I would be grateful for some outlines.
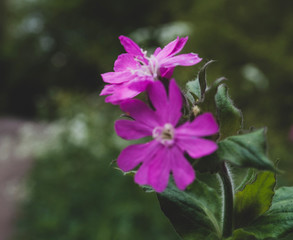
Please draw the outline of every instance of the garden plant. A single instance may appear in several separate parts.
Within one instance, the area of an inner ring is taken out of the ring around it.
[[[189,38],[178,38],[161,48],[157,48],[151,56],[127,36],[118,37],[127,52],[119,55],[114,65],[114,71],[102,74],[103,80],[106,84],[100,95],[108,95],[104,101],[119,106],[123,112],[122,119],[115,121],[115,130],[118,136],[127,140],[140,140],[122,150],[117,159],[117,165],[125,174],[133,178],[146,192],[156,192],[161,209],[169,220],[180,237],[186,240],[214,240],[219,239],[236,240],[281,239],[293,231],[293,187],[276,187],[276,177],[283,172],[278,169],[277,162],[271,161],[268,157],[266,139],[266,128],[244,128],[242,112],[235,106],[228,93],[228,81],[224,77],[208,82],[206,75],[207,67],[215,61],[206,62],[197,75],[196,79],[188,82],[182,89],[172,76],[175,66],[192,66],[203,60],[195,53],[179,54]]]

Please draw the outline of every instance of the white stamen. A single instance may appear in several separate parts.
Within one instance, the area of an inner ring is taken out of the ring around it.
[[[166,146],[172,146],[174,142],[174,128],[172,124],[168,123],[166,123],[163,127],[159,126],[153,129],[152,135],[154,139],[155,139],[161,143]]]

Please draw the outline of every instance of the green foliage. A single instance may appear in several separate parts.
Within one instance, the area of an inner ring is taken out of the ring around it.
[[[293,232],[293,187],[282,187],[276,191],[275,196],[274,196],[271,208],[262,216],[257,219],[249,226],[243,229],[246,231],[252,233],[259,239],[267,239],[265,238],[279,239],[291,232]]]
[[[228,89],[226,85],[222,84],[218,87],[217,93],[215,96],[216,105],[217,109],[217,114],[220,125],[220,139],[224,139],[229,136],[236,135],[240,129],[242,129],[242,125],[243,119],[241,111],[235,107],[233,103],[228,94]]]
[[[243,190],[235,194],[235,205],[234,210],[235,208],[234,214],[235,228],[243,227],[254,221],[257,218],[262,215],[270,208],[271,204],[274,194],[274,190],[276,182],[275,178],[274,173],[270,172],[262,172],[257,175],[256,179],[252,184],[247,184]]]
[[[202,158],[196,163],[196,168],[202,172],[210,171],[211,172],[218,172],[220,166],[223,161],[226,161],[238,167],[242,167],[247,168],[252,167],[257,169],[264,170],[276,171],[276,170],[273,164],[266,155],[266,146],[265,129],[260,129],[251,133],[233,136],[228,137],[222,141],[218,142],[218,150],[213,154]]]
[[[276,191],[273,199],[272,204],[269,210],[249,224],[250,225],[242,229],[238,229],[234,232],[232,240],[252,239],[259,240],[273,240],[285,239],[284,237],[288,234],[293,232],[293,187],[282,187]],[[244,235],[247,238],[243,238]]]
[[[262,170],[268,170],[275,171],[275,168],[273,164],[266,155],[267,148],[266,145],[265,129],[259,129],[259,130],[246,134],[234,136],[229,137],[224,140],[219,142],[219,148],[217,152],[218,159],[225,160],[239,167],[253,167]]]
[[[188,191],[183,192],[178,189],[173,182],[170,182],[168,188],[162,193],[157,195],[162,209],[165,214],[169,219],[178,233],[184,240],[201,239],[213,240],[220,239],[221,235],[221,199],[217,191],[198,179],[189,187]]]

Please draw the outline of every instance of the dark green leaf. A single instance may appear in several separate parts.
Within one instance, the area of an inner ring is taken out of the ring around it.
[[[237,192],[243,190],[243,189],[246,185],[251,183],[255,180],[256,176],[256,170],[252,168],[249,168],[246,173],[246,176],[245,177],[239,185],[235,188],[235,192]]]
[[[200,70],[198,74],[198,78],[201,92],[200,99],[204,99],[204,96],[206,91],[207,85],[206,74],[206,70],[209,65],[214,62],[216,61],[213,60],[211,60],[207,62]]]
[[[243,229],[247,232],[252,233],[259,239],[280,239],[288,234],[293,232],[293,187],[282,187],[276,191],[271,207],[268,211],[253,222],[248,226]]]
[[[234,105],[228,94],[228,89],[226,85],[225,84],[221,84],[218,88],[215,98],[220,129],[220,139],[223,139],[229,136],[235,135],[242,127],[243,123],[243,119],[241,111],[237,108]]]
[[[247,184],[243,190],[235,194],[235,206],[234,210],[235,228],[238,228],[246,226],[257,218],[265,213],[270,208],[274,194],[274,188],[276,183],[274,173],[267,171],[263,172],[260,172],[257,176],[256,180],[252,184]]]
[[[224,78],[220,78],[213,82],[213,84],[209,87],[207,88],[205,94],[204,99],[203,101],[198,103],[199,107],[201,108],[203,112],[211,112],[216,115],[217,113],[217,109],[216,105],[215,96],[218,90],[218,86],[224,81],[227,80]]]
[[[229,137],[218,143],[218,150],[214,153],[198,160],[195,165],[195,169],[201,172],[209,172],[213,173],[218,172],[222,162],[227,161],[236,166],[246,168],[252,167],[261,170],[265,170],[276,171],[276,170],[272,162],[267,158],[266,153],[266,148],[265,129],[261,129],[254,132],[246,134],[234,136]]]
[[[204,97],[207,89],[206,72],[206,70],[209,65],[214,62],[214,60],[210,60],[212,61],[207,62],[200,70],[196,79],[192,81],[189,81],[186,85],[187,91],[186,95],[189,100],[194,104],[199,102],[203,102]],[[194,100],[193,95],[195,95],[197,99],[195,99]]]
[[[258,240],[254,235],[254,234],[246,232],[242,229],[238,229],[233,232],[233,236],[228,238],[228,239],[225,240]]]
[[[206,173],[207,172],[211,173],[215,173],[219,172],[220,167],[222,162],[222,160],[218,157],[217,152],[216,152],[212,154],[201,158],[202,159],[197,160],[194,166],[194,168],[202,173]]]
[[[234,136],[229,137],[224,140],[219,142],[218,147],[219,147],[216,153],[219,159],[228,161],[234,165],[241,167],[251,167],[256,168],[260,170],[266,170],[275,171],[275,168],[272,162],[267,158],[266,153],[266,146],[265,129],[261,129],[254,132],[246,134]]]
[[[217,192],[206,184],[198,180],[197,179],[187,191],[181,191],[170,181],[168,188],[162,193],[157,195],[162,209],[162,210],[169,219],[180,236],[185,240],[192,240],[196,239],[207,240],[214,240],[221,239],[221,204],[222,202]]]

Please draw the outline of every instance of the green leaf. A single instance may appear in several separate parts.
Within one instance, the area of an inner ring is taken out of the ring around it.
[[[246,232],[242,229],[238,229],[233,232],[233,236],[228,238],[228,239],[225,240],[258,240],[254,235],[254,234]]]
[[[252,168],[249,168],[247,171],[247,172],[245,177],[239,185],[235,188],[235,192],[237,192],[243,190],[243,189],[246,185],[251,183],[255,180],[256,176],[256,170]]]
[[[223,139],[229,136],[235,135],[241,128],[242,130],[243,122],[243,117],[241,111],[237,108],[234,105],[228,94],[228,89],[226,85],[225,84],[221,84],[218,88],[217,92],[215,96],[216,105],[217,109],[217,113],[220,127],[220,139]]]
[[[192,81],[189,81],[186,85],[187,90],[187,94],[188,100],[189,98],[194,105],[197,102],[202,102],[204,98],[207,87],[206,74],[206,70],[209,65],[214,62],[214,60],[210,60],[212,61],[207,62],[200,70],[196,79]],[[191,98],[193,93],[197,98],[195,101],[194,98]]]
[[[266,146],[265,129],[259,129],[259,130],[246,134],[234,136],[229,137],[218,143],[218,149],[216,153],[218,157],[218,159],[222,160],[226,160],[234,165],[241,167],[251,167],[256,168],[260,170],[265,170],[276,171],[276,170],[272,162],[267,158],[266,153]]]
[[[189,188],[187,191],[180,191],[171,180],[166,190],[158,196],[161,208],[165,215],[167,216],[177,232],[184,240],[192,240],[196,239],[207,240],[216,240],[221,239],[221,205],[222,202],[217,191],[197,179]]]
[[[195,169],[201,172],[209,172],[213,173],[218,172],[222,162],[227,161],[233,165],[244,168],[248,168],[252,167],[260,170],[264,170],[277,171],[274,166],[272,162],[267,158],[266,153],[266,146],[265,129],[260,129],[256,131],[251,133],[229,137],[223,140],[218,143],[218,150],[214,153],[210,155],[204,157],[196,161],[195,165]]]
[[[267,171],[263,172],[260,172],[257,176],[256,180],[252,184],[247,184],[243,190],[235,194],[235,206],[234,210],[235,228],[238,228],[246,226],[260,216],[266,212],[270,208],[274,194],[274,189],[276,181],[274,173]]]
[[[215,96],[218,90],[218,86],[224,81],[226,80],[226,79],[222,77],[214,81],[211,86],[207,88],[204,96],[204,100],[198,103],[199,106],[203,113],[204,112],[210,112],[214,114],[215,116],[217,113],[217,109],[216,105]]]
[[[245,231],[255,235],[257,239],[280,239],[288,234],[293,232],[293,187],[282,187],[276,191],[275,195],[273,199],[271,208],[268,211],[253,222],[249,226],[244,228]]]
[[[216,61],[213,60],[211,60],[206,63],[205,64],[200,70],[198,74],[199,85],[200,87],[201,92],[200,99],[204,99],[204,96],[206,91],[207,85],[206,74],[206,70],[209,65],[214,62]]]
[[[194,105],[200,98],[201,100],[201,91],[199,82],[198,78],[192,81],[187,82],[186,86],[187,90],[187,97]],[[197,99],[195,100],[192,95],[193,94],[195,95]]]

